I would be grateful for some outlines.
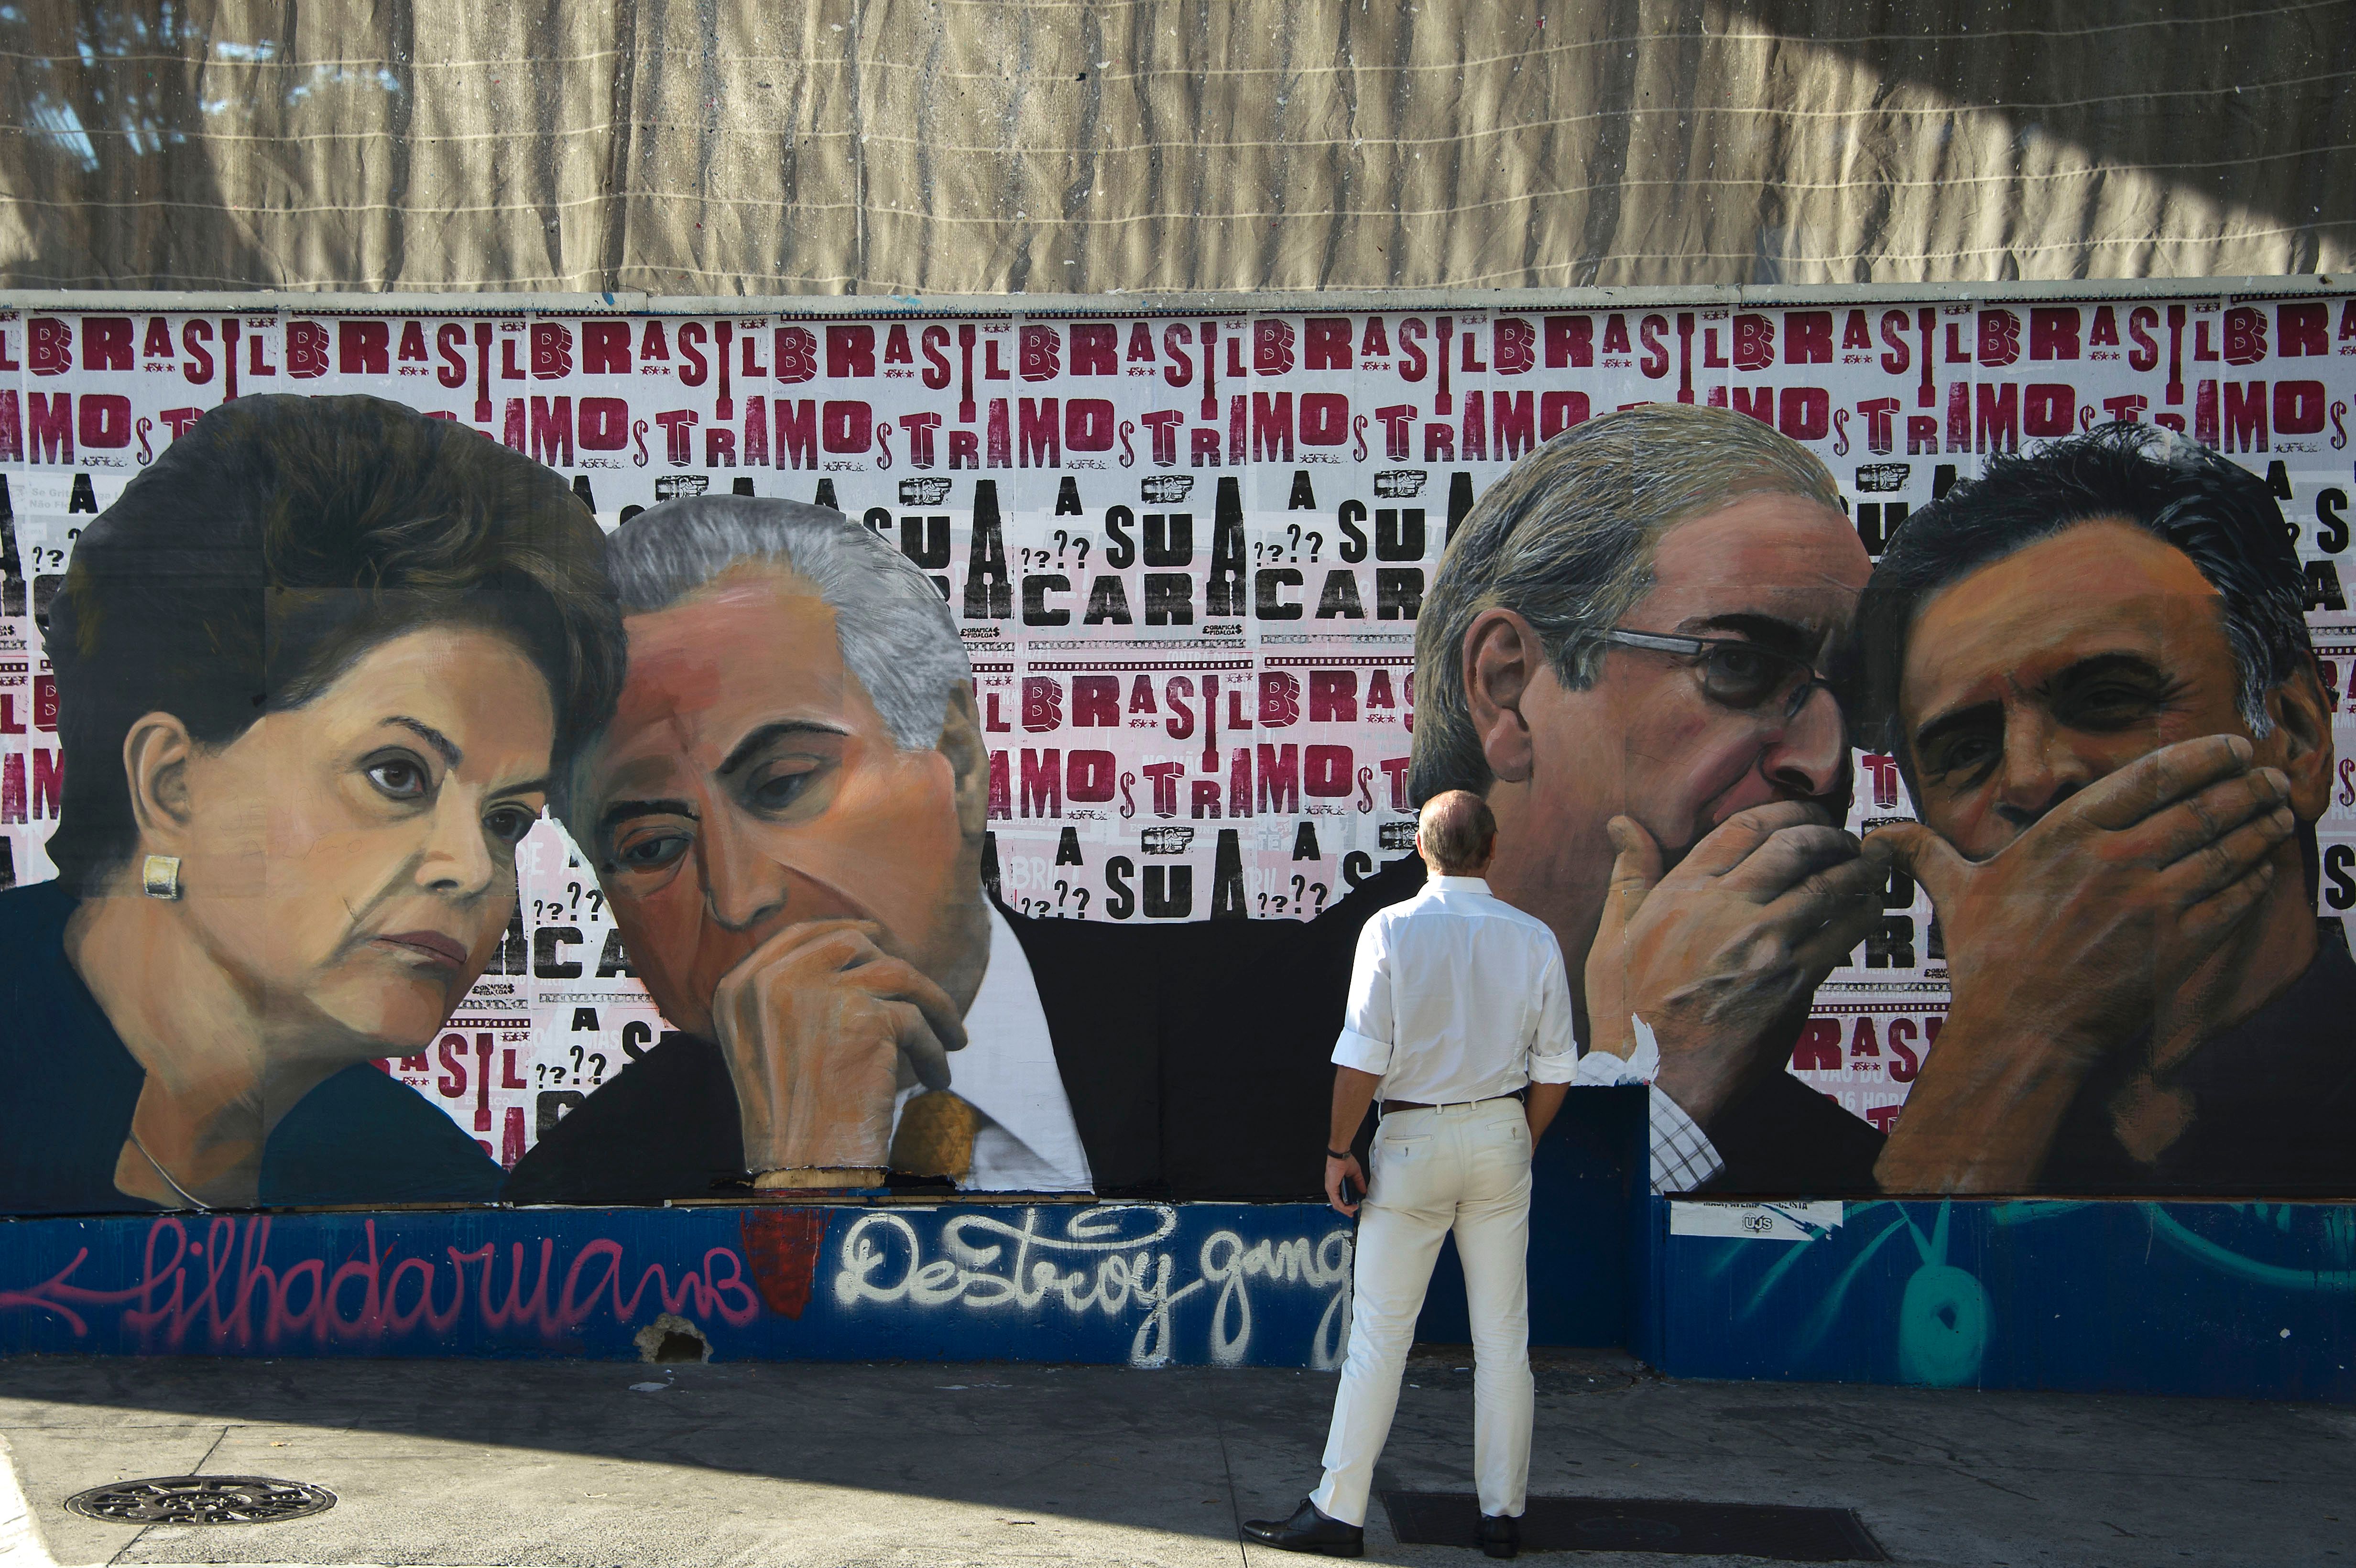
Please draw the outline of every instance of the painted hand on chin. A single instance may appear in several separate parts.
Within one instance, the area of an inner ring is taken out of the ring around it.
[[[1614,817],[1607,827],[1616,856],[1605,907],[1585,970],[1592,1048],[1626,1057],[1635,1049],[1630,1017],[1641,1014],[1656,1033],[1663,1057],[1657,1084],[1705,1127],[1748,1077],[1774,1064],[1783,1044],[1782,1027],[1878,919],[1889,851],[1862,852],[1853,837],[1828,825],[1820,807],[1783,801],[1740,812],[1709,833],[1671,870],[1653,836],[1630,816]]]
[[[756,1173],[879,1171],[886,1165],[903,1065],[927,1087],[946,1088],[950,1077],[946,1053],[967,1043],[963,1022],[951,998],[914,965],[876,947],[879,928],[870,922],[830,920],[796,923],[768,938],[723,979],[712,1000],[714,1026],[736,1089],[748,1168]]]

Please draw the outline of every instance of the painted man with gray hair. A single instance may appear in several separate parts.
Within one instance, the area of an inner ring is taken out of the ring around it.
[[[990,770],[966,656],[948,611],[927,578],[889,543],[835,511],[780,499],[722,496],[673,500],[630,519],[611,539],[607,563],[624,608],[630,665],[615,719],[575,770],[566,824],[594,865],[637,971],[676,1030],[566,1118],[516,1168],[508,1195],[520,1200],[647,1202],[746,1182],[766,1188],[872,1186],[892,1173],[989,1190],[1150,1189],[1160,1179],[1158,965],[1128,950],[1146,934],[1077,922],[1029,920],[997,906],[982,880]]]
[[[1553,930],[1568,965],[1587,1084],[1649,1083],[1655,1188],[1789,1191],[1868,1187],[1879,1139],[1865,1123],[1783,1072],[1815,988],[1877,920],[1890,861],[1844,832],[1849,757],[1844,716],[1826,686],[1870,567],[1830,475],[1809,452],[1748,416],[1692,405],[1649,404],[1598,418],[1547,443],[1486,492],[1456,530],[1419,615],[1410,793],[1419,803],[1458,788],[1484,797],[1498,825],[1491,889]],[[1311,928],[1338,927],[1316,955],[1282,953],[1263,962],[1256,995],[1276,985],[1275,965],[1316,973],[1328,1032],[1352,923],[1414,893],[1422,868],[1408,859],[1387,866]]]

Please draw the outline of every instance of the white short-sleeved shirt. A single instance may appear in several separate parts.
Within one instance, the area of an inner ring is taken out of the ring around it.
[[[1380,1076],[1380,1098],[1435,1104],[1480,1100],[1514,1093],[1531,1082],[1568,1083],[1577,1075],[1578,1051],[1564,961],[1553,933],[1545,923],[1495,897],[1479,877],[1436,876],[1414,897],[1376,912],[1360,933],[1345,1018],[1332,1057],[1333,1062]]]

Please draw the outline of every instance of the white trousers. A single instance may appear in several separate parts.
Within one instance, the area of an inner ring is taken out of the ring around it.
[[[1523,1104],[1509,1098],[1474,1104],[1398,1112],[1382,1118],[1373,1147],[1369,1194],[1361,1211],[1356,1244],[1351,1332],[1324,1456],[1324,1476],[1310,1500],[1329,1518],[1363,1526],[1374,1469],[1393,1420],[1406,1358],[1441,1240],[1453,1231],[1467,1285],[1475,1366],[1475,1466],[1481,1510],[1486,1515],[1519,1517],[1525,1508],[1533,1416],[1533,1385],[1528,1359],[1527,1252],[1531,1145]]]

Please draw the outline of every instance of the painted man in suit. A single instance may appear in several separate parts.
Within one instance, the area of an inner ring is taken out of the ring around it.
[[[567,824],[594,865],[637,970],[677,1030],[566,1118],[516,1168],[509,1196],[522,1200],[639,1202],[705,1194],[716,1186],[857,1188],[898,1176],[943,1178],[978,1190],[1157,1190],[1163,1187],[1163,992],[1188,976],[1186,931],[1026,919],[998,905],[982,879],[990,773],[966,656],[948,611],[926,578],[889,544],[837,512],[788,501],[725,496],[674,500],[631,519],[611,539],[608,565],[623,600],[629,642],[628,680],[616,719],[575,774]],[[1223,1170],[1227,1192],[1272,1193],[1287,1186],[1217,1119],[1171,1131],[1206,1146],[1189,1164]]]
[[[1724,410],[1653,403],[1595,419],[1543,445],[1486,492],[1456,530],[1419,615],[1411,794],[1419,803],[1452,788],[1482,795],[1498,823],[1491,884],[1499,897],[1550,925],[1569,965],[1584,1084],[1647,1083],[1655,1188],[1783,1191],[1868,1186],[1879,1139],[1868,1125],[1783,1071],[1814,991],[1877,920],[1890,859],[1845,833],[1848,752],[1844,717],[1822,677],[1842,649],[1870,566],[1831,475],[1809,452],[1759,421]],[[1293,1038],[1330,1038],[1338,1023],[1358,926],[1420,885],[1423,869],[1411,858],[1383,867],[1326,915],[1293,934],[1255,932],[1211,1007],[1271,1051]]]

